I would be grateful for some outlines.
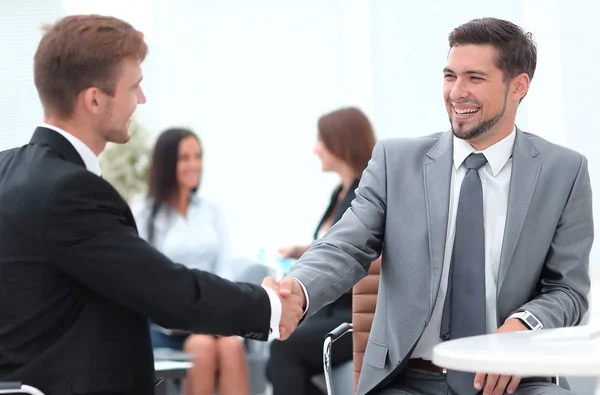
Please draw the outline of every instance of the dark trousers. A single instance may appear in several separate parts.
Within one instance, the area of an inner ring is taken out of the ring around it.
[[[323,374],[323,342],[326,334],[344,322],[351,322],[351,312],[349,308],[342,311],[322,311],[311,317],[302,323],[298,327],[287,340],[283,341],[276,340],[272,342],[270,350],[270,358],[267,365],[267,377],[273,386],[273,395],[324,395],[321,391],[311,383],[311,377],[316,374]],[[352,359],[352,334],[346,334],[334,343],[332,350],[332,366],[336,366]]]

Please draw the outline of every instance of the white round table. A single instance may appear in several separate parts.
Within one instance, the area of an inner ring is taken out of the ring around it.
[[[443,342],[433,349],[433,363],[438,366],[461,371],[506,374],[524,377],[531,376],[589,376],[600,377],[600,327],[582,326],[576,327],[485,335]],[[600,378],[596,384],[596,395],[600,395]]]

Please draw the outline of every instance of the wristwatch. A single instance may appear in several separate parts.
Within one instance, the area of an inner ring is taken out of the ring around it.
[[[516,318],[522,321],[524,325],[528,327],[531,330],[539,330],[543,328],[542,323],[532,314],[528,311],[518,311],[510,316],[510,318]]]

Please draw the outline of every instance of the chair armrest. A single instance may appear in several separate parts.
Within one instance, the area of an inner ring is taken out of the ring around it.
[[[353,325],[350,323],[343,323],[333,330],[326,335],[324,340],[323,349],[323,362],[327,393],[330,395],[333,395],[333,391],[331,373],[331,347],[334,341],[335,341],[345,334],[351,332]]]
[[[0,390],[20,390],[22,383],[20,382],[0,382]]]
[[[337,327],[326,335],[326,338],[328,338],[333,342],[335,341],[345,334],[351,332],[353,328],[353,324],[351,323],[343,323]]]
[[[0,390],[20,390],[21,388],[21,382],[19,381],[0,381]]]
[[[27,385],[24,385],[20,382],[0,382],[0,394],[14,394],[23,393],[33,395],[44,395],[44,393],[35,388]]]

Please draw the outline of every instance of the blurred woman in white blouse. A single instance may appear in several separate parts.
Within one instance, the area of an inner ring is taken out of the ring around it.
[[[181,128],[171,128],[162,133],[156,141],[150,171],[148,197],[132,207],[140,235],[172,260],[187,266],[213,273],[231,280],[232,271],[228,264],[228,245],[224,219],[218,205],[197,195],[203,167],[203,152],[201,142],[192,131]],[[214,394],[216,387],[221,395],[243,395],[249,393],[249,379],[242,340],[236,337],[219,337],[208,334],[190,334],[179,331],[162,331],[152,326],[152,336],[153,346],[180,350],[197,355],[193,368],[189,370],[185,386],[185,393],[195,395]],[[165,290],[165,292],[176,292],[176,290]]]

